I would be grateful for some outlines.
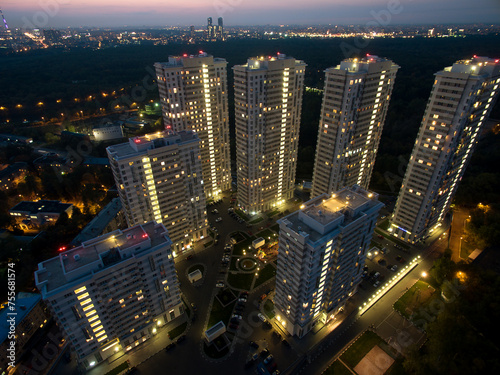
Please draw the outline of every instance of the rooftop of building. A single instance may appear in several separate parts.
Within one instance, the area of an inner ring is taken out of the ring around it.
[[[189,131],[174,132],[165,130],[160,132],[129,138],[129,142],[110,146],[107,149],[109,154],[116,158],[128,157],[140,153],[146,153],[147,150],[154,149],[171,145],[194,141],[199,141],[196,133]]]
[[[400,68],[393,61],[387,58],[368,54],[361,58],[350,58],[342,60],[340,64],[336,66],[326,69],[325,72],[334,70],[332,71],[344,70],[350,73],[365,73],[378,72],[387,69],[391,67],[395,67]]]
[[[119,198],[115,198],[103,208],[71,242],[72,245],[79,245],[83,242],[94,238],[98,235],[103,232],[107,225],[115,218],[118,213],[122,208],[121,202]]]
[[[107,128],[120,127],[120,129],[123,125],[123,121],[119,121],[115,122],[109,122],[93,126],[93,129],[105,129]]]
[[[37,286],[44,294],[52,292],[66,284],[76,282],[96,273],[103,272],[109,267],[132,257],[136,257],[162,244],[171,244],[166,228],[161,224],[153,222],[134,226],[124,230],[117,230],[83,242],[80,246],[67,250],[55,257],[47,260],[39,264],[38,269],[35,273],[35,278]]]
[[[306,66],[305,62],[301,60],[297,60],[294,58],[278,52],[275,56],[261,56],[253,57],[248,59],[246,64],[238,65],[234,67],[242,67],[248,70],[264,70],[269,69],[273,66],[280,66],[285,63],[289,64],[300,65]]]
[[[1,170],[0,171],[0,179],[2,179],[12,174],[17,172],[22,169],[27,168],[27,163],[25,162],[17,162],[12,164]]]
[[[377,205],[382,205],[378,200],[378,194],[367,191],[356,185],[352,187],[347,187],[329,196],[324,194],[312,199],[301,206],[299,210],[283,218],[282,221],[291,229],[300,234],[309,236],[312,241],[318,240],[325,234],[341,226],[345,226],[362,215],[364,211],[368,210]]]
[[[31,311],[41,299],[41,295],[39,294],[21,292],[16,295],[16,298],[14,306],[14,310],[10,310],[9,306],[7,304],[0,312],[0,343],[3,343],[8,336],[10,326],[8,313],[16,313],[14,321],[16,328]]]
[[[61,203],[60,201],[48,200],[41,200],[37,201],[23,201],[19,203],[13,207],[8,211],[13,212],[28,212],[29,214],[46,213],[61,213],[66,211],[74,205],[70,203]]]
[[[168,62],[159,62],[155,63],[165,68],[176,67],[193,66],[197,65],[201,62],[208,61],[218,62],[222,62],[226,63],[226,60],[224,58],[220,58],[214,57],[210,55],[203,51],[199,51],[199,54],[185,54],[178,56],[169,56]]]
[[[456,62],[451,66],[443,69],[443,72],[459,73],[463,73],[475,75],[482,75],[487,74],[492,75],[492,74],[496,75],[500,74],[500,59],[496,59],[487,57],[474,55],[472,58],[460,60]]]

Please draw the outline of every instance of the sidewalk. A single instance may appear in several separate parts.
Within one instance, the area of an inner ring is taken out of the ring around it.
[[[105,374],[126,361],[128,361],[130,367],[137,366],[150,358],[162,350],[173,341],[168,337],[168,332],[187,321],[188,321],[186,314],[185,314],[170,322],[159,329],[158,333],[133,349],[127,352],[122,350],[101,363],[93,369],[88,371],[87,374],[92,375],[100,375]],[[189,322],[188,325],[186,329],[189,329]]]

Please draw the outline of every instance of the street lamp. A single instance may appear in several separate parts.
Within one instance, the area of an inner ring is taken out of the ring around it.
[[[427,278],[427,274],[424,270],[421,275],[421,276],[425,278],[426,276]]]

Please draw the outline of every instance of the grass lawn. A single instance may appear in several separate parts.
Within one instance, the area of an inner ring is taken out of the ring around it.
[[[188,270],[188,274],[195,271],[195,270],[199,269],[202,274],[204,273],[204,266],[200,264],[195,265],[191,266]]]
[[[183,298],[182,297],[182,301],[184,306],[184,310],[186,313],[188,317],[189,318],[191,314],[191,312],[190,308],[189,308],[187,303],[185,302]]]
[[[245,233],[239,232],[235,232],[237,233],[232,234],[232,237],[238,242],[245,240],[249,236]]]
[[[106,373],[105,375],[116,375],[122,372],[128,368],[129,368],[129,366],[128,362],[123,362],[118,366],[111,370]]]
[[[404,317],[409,318],[411,313],[407,309],[407,308],[415,311],[418,307],[426,304],[431,298],[435,294],[435,290],[433,288],[429,288],[429,284],[423,280],[419,280],[404,294],[394,303],[394,309],[402,314]]]
[[[276,234],[269,229],[264,229],[256,234],[257,237],[261,237],[264,238],[268,243],[275,235]]]
[[[225,289],[219,291],[218,295],[217,293],[217,297],[222,303],[222,305],[226,305],[231,302],[234,301],[236,297],[233,292],[229,289],[225,288]]]
[[[230,265],[229,269],[233,271],[237,271],[238,269],[236,265],[237,265],[238,258],[234,256],[232,257],[231,258]]]
[[[386,371],[385,375],[407,375],[407,373],[404,368],[403,366],[404,358],[400,357],[399,356],[387,371]]]
[[[178,336],[180,336],[185,331],[187,326],[187,322],[185,322],[168,332],[168,334],[171,340],[172,340]]]
[[[476,248],[473,244],[462,239],[461,241],[460,252],[460,256],[461,258],[466,260],[469,256]]]
[[[222,321],[227,325],[231,316],[236,301],[227,305],[223,308],[218,299],[215,298],[212,305],[212,310],[211,310],[208,322],[207,329],[211,327],[220,321]]]
[[[236,209],[233,211],[239,216],[246,221],[247,221],[251,218],[250,217],[240,210]]]
[[[262,284],[276,275],[276,270],[273,265],[269,264],[267,264],[264,268],[259,271],[259,275],[253,287],[257,287]]]
[[[209,346],[205,343],[204,344],[203,343],[205,355],[206,354],[210,357],[216,359],[221,358],[226,355],[229,351],[229,347],[224,348],[220,351],[217,349],[215,344],[213,344]]]
[[[265,219],[261,217],[259,217],[253,220],[249,221],[250,222],[248,223],[253,225],[261,222]]]
[[[384,340],[375,333],[371,331],[366,331],[355,343],[351,345],[349,349],[344,353],[341,356],[342,361],[352,368],[354,368],[361,360],[374,346],[379,344],[384,343]]]
[[[233,255],[243,255],[243,249],[248,250],[249,245],[251,248],[252,244],[252,241],[256,239],[256,237],[254,236],[252,236],[236,244],[233,249]]]
[[[274,318],[275,315],[274,310],[274,306],[273,302],[269,299],[267,299],[263,307],[263,310],[266,316],[270,319]]]
[[[281,211],[279,210],[274,210],[267,213],[268,218],[269,217],[272,217],[276,215]]]
[[[228,284],[237,289],[243,289],[249,291],[254,278],[254,273],[245,273],[233,274],[229,273],[228,276],[227,280]]]
[[[379,230],[375,229],[375,233],[379,234],[383,236],[393,242],[398,244],[404,248],[405,249],[409,249],[409,245],[404,242],[397,239],[396,237],[388,235],[386,233]]]
[[[334,363],[323,372],[323,375],[352,375],[351,371],[343,365],[340,361],[336,360]]]
[[[277,233],[279,233],[279,224],[276,224],[272,226],[271,225],[270,229]]]
[[[389,219],[387,219],[383,220],[380,224],[381,225],[378,225],[381,229],[386,230],[388,229],[389,225]]]

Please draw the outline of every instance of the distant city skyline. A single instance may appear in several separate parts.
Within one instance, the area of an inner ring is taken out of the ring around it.
[[[74,27],[85,26],[94,27],[105,26],[109,27],[132,26],[170,26],[205,25],[207,17],[223,17],[225,26],[245,25],[316,24],[330,24],[337,25],[374,23],[381,26],[403,24],[476,23],[497,23],[500,18],[500,3],[496,0],[478,0],[473,3],[467,0],[375,0],[338,0],[333,4],[326,0],[311,0],[306,3],[296,0],[276,0],[271,3],[264,0],[255,0],[251,2],[240,0],[215,0],[207,2],[200,0],[191,0],[187,2],[172,2],[161,0],[144,0],[139,3],[129,0],[4,0],[1,5],[10,27],[29,27],[33,25],[41,28],[48,27]]]

